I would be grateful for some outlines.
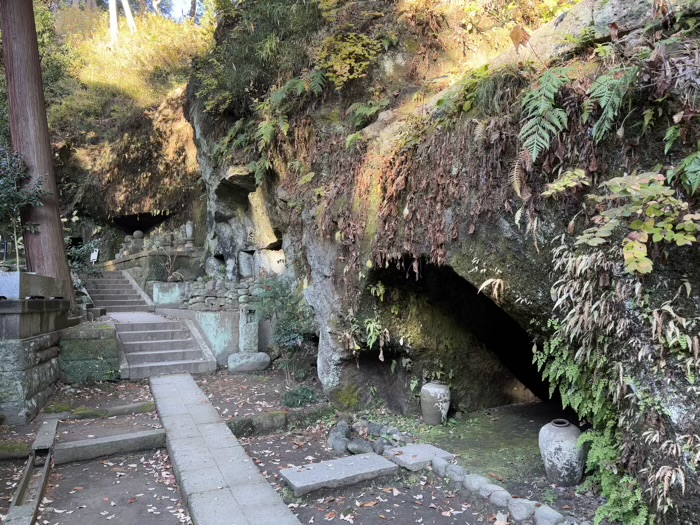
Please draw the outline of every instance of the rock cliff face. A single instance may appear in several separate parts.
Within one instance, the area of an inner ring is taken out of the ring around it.
[[[588,0],[534,33],[524,56],[506,52],[492,62],[506,67],[481,78],[471,92],[462,83],[444,90],[421,89],[442,81],[428,76],[438,67],[431,63],[417,73],[405,48],[386,54],[372,75],[372,83],[397,86],[391,108],[378,114],[376,121],[355,134],[353,146],[342,116],[349,101],[333,96],[289,120],[290,129],[270,155],[274,173],[258,184],[243,154],[223,159],[215,152],[225,134],[192,94],[189,109],[209,200],[208,251],[230,275],[247,276],[261,271],[294,275],[315,313],[319,332],[318,374],[325,388],[337,402],[352,408],[380,394],[395,410],[410,411],[412,378],[450,376],[458,404],[466,410],[547,396],[548,386],[532,363],[532,342],[550,334],[554,303],[552,286],[578,276],[560,272],[561,245],[571,246],[589,223],[593,210],[585,207],[584,190],[560,200],[540,198],[546,179],[533,172],[518,143],[520,98],[527,85],[520,60],[536,52],[543,61],[578,50],[586,27],[594,25],[596,42],[624,38],[629,49],[646,45],[644,26],[667,23],[669,15],[693,14],[700,2],[634,2]],[[607,293],[611,278],[617,287],[614,317],[622,328],[606,332],[622,350],[609,359],[609,367],[618,367],[622,384],[610,401],[622,415],[619,423],[653,399],[653,413],[664,429],[652,439],[643,422],[628,424],[639,432],[627,440],[624,461],[649,492],[663,490],[661,443],[685,443],[685,451],[675,457],[670,491],[677,497],[673,518],[684,522],[699,514],[697,473],[698,395],[693,374],[675,383],[657,359],[665,359],[658,321],[649,326],[649,315],[662,316],[661,307],[678,298],[678,285],[689,283],[682,301],[683,321],[698,317],[700,270],[697,246],[656,253],[654,276],[637,280],[623,273],[621,264],[613,265],[587,285]],[[560,173],[581,165],[595,182],[633,170],[648,171],[656,165],[663,149],[658,133],[626,138],[624,122],[613,139],[596,147],[588,124],[569,131],[544,163]],[[571,62],[581,86],[591,86],[593,66],[581,60]],[[304,177],[289,167],[295,161],[308,167]],[[599,316],[593,303],[581,325]],[[572,352],[585,351],[575,338],[571,337]],[[575,104],[573,88],[561,104]],[[641,111],[630,119],[642,123]]]

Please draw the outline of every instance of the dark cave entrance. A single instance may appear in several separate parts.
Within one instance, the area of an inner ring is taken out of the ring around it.
[[[474,387],[474,396],[478,397],[484,392],[483,406],[478,406],[478,399],[469,399],[467,405],[476,408],[485,408],[510,403],[501,401],[494,391],[509,388],[513,377],[537,398],[543,401],[549,400],[549,387],[533,363],[532,347],[533,339],[519,324],[486,295],[478,293],[476,288],[449,267],[422,263],[420,278],[416,280],[414,272],[405,270],[411,266],[405,263],[402,269],[397,269],[395,264],[372,272],[371,283],[382,282],[389,296],[385,302],[394,306],[396,314],[400,316],[402,309],[416,310],[416,306],[434,311],[419,323],[423,332],[434,331],[421,342],[426,347],[433,345],[437,353],[450,351],[457,356],[451,360],[458,374],[463,373],[472,377],[482,375],[481,380],[495,384],[485,387]],[[460,348],[455,349],[441,333],[442,326],[447,326],[452,333],[463,332],[452,337],[452,342],[464,336],[480,343],[479,355],[465,351],[463,357],[459,355]],[[503,367],[507,372],[489,374],[492,369]],[[434,327],[428,326],[433,319],[443,320]],[[415,323],[418,318],[414,316],[410,321]],[[502,378],[504,382],[501,386],[497,384]],[[481,361],[477,365],[469,361]]]
[[[140,230],[146,233],[163,222],[171,216],[167,214],[160,214],[156,215],[149,213],[140,213],[142,214],[137,214],[114,217],[112,221],[115,227],[123,231],[128,235],[132,235],[135,230]]]

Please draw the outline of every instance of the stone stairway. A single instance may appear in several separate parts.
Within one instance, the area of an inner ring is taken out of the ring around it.
[[[144,322],[120,322],[115,325],[126,362],[120,366],[122,378],[139,379],[158,375],[178,373],[200,373],[213,372],[216,368],[216,363],[212,356],[207,356],[184,321],[156,320],[160,317],[150,314],[144,314],[150,317]]]
[[[147,304],[141,295],[135,288],[129,279],[123,275],[119,270],[114,272],[103,272],[101,277],[92,277],[87,279],[85,286],[95,306],[106,308],[107,313],[116,312],[144,312],[153,311],[153,306]]]

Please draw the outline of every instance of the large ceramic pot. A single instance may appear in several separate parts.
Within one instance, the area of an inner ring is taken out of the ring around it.
[[[425,423],[431,425],[439,425],[446,419],[450,404],[450,391],[448,386],[438,381],[433,381],[422,386],[420,395],[421,405],[421,409]]]
[[[539,435],[539,447],[544,464],[548,481],[557,485],[567,487],[579,484],[583,475],[585,463],[585,452],[577,443],[581,433],[580,429],[563,419],[556,419],[541,428]]]

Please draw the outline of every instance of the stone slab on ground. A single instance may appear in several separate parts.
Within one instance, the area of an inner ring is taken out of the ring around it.
[[[444,450],[429,444],[412,444],[407,446],[390,448],[384,451],[384,456],[394,463],[411,471],[417,471],[427,467],[431,464],[434,457],[439,457],[449,461],[453,459],[454,455]]]
[[[151,377],[151,388],[162,423],[167,433],[167,445],[175,472],[191,514],[194,525],[300,525],[299,521],[263,476],[189,373]]]
[[[32,450],[37,451],[43,451],[51,448],[53,445],[57,428],[58,427],[59,419],[55,417],[47,417],[43,418],[37,431],[36,437],[32,445]]]
[[[398,465],[374,453],[367,453],[306,465],[302,467],[294,467],[280,470],[280,475],[289,485],[297,497],[315,490],[323,488],[337,488],[376,478],[381,476],[393,474],[398,471]]]
[[[165,321],[162,316],[147,312],[110,312],[109,317],[113,320],[119,323],[157,323]]]
[[[157,429],[92,439],[83,440],[57,444],[54,448],[54,463],[58,465],[78,461],[82,461],[115,454],[134,452],[142,450],[161,448],[165,445],[166,432],[161,429]]]

